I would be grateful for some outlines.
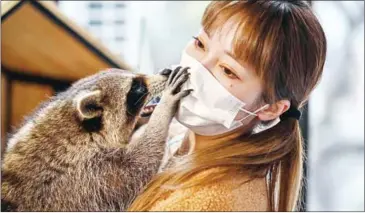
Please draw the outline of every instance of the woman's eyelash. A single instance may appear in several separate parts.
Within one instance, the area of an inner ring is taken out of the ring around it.
[[[206,48],[205,47],[204,45],[198,37],[193,36],[193,37],[195,40],[195,42],[194,42],[196,46],[202,49]]]
[[[230,78],[235,79],[239,79],[237,75],[232,71],[230,69],[223,66],[222,65],[222,69],[225,75],[226,75]]]

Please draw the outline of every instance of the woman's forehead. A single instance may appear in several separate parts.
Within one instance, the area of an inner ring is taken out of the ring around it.
[[[214,30],[206,31],[203,29],[201,29],[201,32],[207,36],[208,36],[211,42],[218,43],[224,51],[229,52],[233,54],[234,46],[234,41],[236,33],[238,26],[237,22],[236,22],[229,20],[221,27]]]
[[[242,34],[238,32],[240,25],[241,24],[234,19],[231,19],[226,22],[221,27],[214,29],[207,30],[201,29],[202,33],[209,38],[210,44],[212,48],[214,48],[223,54],[227,55],[237,62],[241,66],[247,69],[254,69],[244,58],[242,53],[238,53],[237,50],[244,51],[244,46],[242,43],[244,39],[241,38]]]
[[[253,61],[251,56],[255,56],[259,53],[252,51],[250,47],[257,45],[254,37],[252,33],[252,29],[248,23],[249,20],[245,17],[235,14],[225,20],[218,20],[214,21],[207,27],[203,25],[203,29],[202,29],[214,44],[220,45],[220,47],[226,51],[226,53],[236,61],[242,66],[251,70],[255,70],[255,66],[251,62]]]

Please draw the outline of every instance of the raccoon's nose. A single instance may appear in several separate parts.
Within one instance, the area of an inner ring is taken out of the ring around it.
[[[161,71],[160,74],[167,77],[171,74],[172,70],[170,69],[165,69]]]

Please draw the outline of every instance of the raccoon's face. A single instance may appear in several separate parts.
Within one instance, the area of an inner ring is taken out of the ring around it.
[[[73,94],[73,105],[80,123],[84,130],[89,132],[102,131],[115,132],[115,134],[120,134],[119,130],[132,130],[136,121],[143,112],[144,107],[149,108],[145,113],[152,111],[150,106],[146,107],[147,103],[154,97],[159,96],[164,89],[168,77],[171,72],[166,70],[160,74],[146,76],[148,75],[138,74],[127,71],[116,69],[110,69],[81,80],[75,83],[71,88]]]
[[[149,76],[116,69],[110,69],[82,79],[76,82],[67,90],[53,97],[48,101],[43,103],[30,115],[24,121],[22,127],[15,132],[8,142],[8,150],[12,149],[20,141],[25,142],[19,144],[27,144],[34,149],[26,148],[30,152],[37,150],[35,143],[25,143],[33,137],[37,138],[38,145],[44,149],[58,146],[55,141],[67,142],[74,144],[86,144],[92,141],[98,143],[114,143],[112,144],[128,143],[130,136],[143,109],[153,96],[157,96],[164,90],[167,79],[172,70],[165,70],[159,74]],[[44,143],[51,140],[54,143]]]

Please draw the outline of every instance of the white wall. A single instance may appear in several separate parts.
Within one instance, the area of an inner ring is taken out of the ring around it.
[[[90,18],[90,13],[87,5],[91,2],[99,2],[103,4],[103,9],[98,18],[104,22],[113,18],[113,16],[119,16],[123,15],[125,22],[123,29],[115,29],[103,27],[100,32],[96,31],[91,31],[96,37],[100,37],[104,44],[108,46],[111,50],[122,57],[128,63],[133,67],[145,73],[152,73],[171,65],[179,62],[181,52],[187,42],[192,36],[196,34],[200,27],[200,20],[205,7],[210,1],[123,1],[127,4],[127,8],[122,12],[116,13],[111,9],[105,9],[119,1],[59,1],[59,8],[69,17],[77,23],[87,29]],[[120,30],[124,31],[125,41],[120,52],[112,39],[108,39],[108,36],[113,38],[114,32]]]
[[[309,110],[310,114],[309,145],[309,160],[308,211],[364,211],[364,2],[360,1],[314,1],[314,9],[323,27],[326,34],[328,45],[327,59],[321,83],[310,98]]]

